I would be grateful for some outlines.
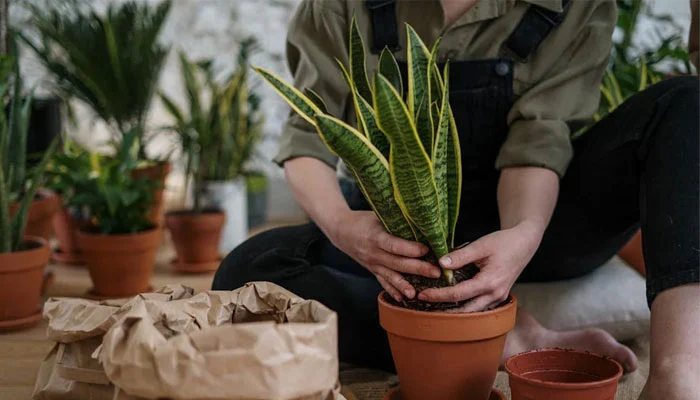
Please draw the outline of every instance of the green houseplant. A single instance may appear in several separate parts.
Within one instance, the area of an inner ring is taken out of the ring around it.
[[[77,242],[77,231],[86,218],[79,207],[75,205],[74,198],[77,194],[76,189],[79,183],[90,175],[91,169],[90,152],[65,136],[62,146],[55,152],[48,165],[47,170],[48,179],[46,186],[60,195],[62,202],[62,209],[53,216],[53,231],[58,240],[60,245],[52,254],[52,259],[57,262],[69,264],[82,264],[83,262]]]
[[[247,171],[245,174],[247,197],[248,197],[247,205],[248,215],[248,228],[253,229],[263,225],[267,220],[268,189],[269,183],[267,176],[262,171]]]
[[[371,86],[365,63],[365,45],[353,18],[349,39],[349,67],[339,64],[349,86],[358,119],[356,129],[327,113],[323,100],[310,89],[305,94],[264,69],[256,69],[299,115],[315,127],[328,148],[340,157],[353,173],[365,197],[387,230],[395,236],[428,244],[431,251],[429,259],[434,260],[445,255],[454,245],[454,232],[459,210],[461,187],[461,153],[457,130],[449,103],[449,64],[441,72],[436,62],[439,39],[430,52],[411,26],[407,26],[408,92],[403,94],[402,76],[391,52],[384,49],[379,59],[376,75]],[[416,301],[395,304],[384,292],[379,295],[379,320],[388,335],[404,398],[456,400],[467,398],[486,400],[489,396],[508,332],[515,324],[516,301],[514,297],[493,310],[467,314],[455,314],[439,311],[455,304],[430,305]],[[463,271],[444,271],[441,278],[435,280],[406,276],[417,289],[455,284],[470,277]]]
[[[210,62],[192,63],[181,54],[180,63],[189,105],[186,113],[169,97],[161,94],[162,101],[176,123],[172,128],[178,135],[180,145],[186,161],[186,176],[193,176],[193,192],[194,208],[188,212],[169,213],[166,219],[178,252],[178,260],[172,264],[175,269],[185,271],[216,270],[220,253],[225,254],[243,241],[247,235],[247,221],[245,187],[243,176],[245,165],[250,158],[260,137],[262,121],[258,113],[258,98],[248,89],[247,61],[256,43],[250,38],[242,43],[238,59],[238,68],[222,83],[216,82]],[[196,233],[205,228],[203,224],[199,231],[193,226],[204,223],[208,221],[208,239]],[[203,207],[221,211],[221,215],[211,212],[203,213]],[[211,243],[218,247],[210,248]]]
[[[86,105],[110,127],[112,134],[112,141],[116,148],[127,134],[136,136],[138,168],[133,171],[135,176],[145,176],[160,183],[155,189],[152,220],[157,224],[162,206],[162,187],[170,165],[163,160],[149,159],[146,153],[146,146],[148,139],[145,122],[168,50],[156,41],[170,9],[170,1],[165,1],[154,8],[131,0],[118,6],[110,5],[103,17],[90,7],[71,6],[42,8],[30,5],[32,24],[39,36],[38,42],[22,35],[23,40],[34,52],[53,78],[52,84],[56,92],[66,100],[77,99]]]
[[[0,54],[0,98],[4,99],[10,89],[13,106],[8,122],[4,112],[0,114],[0,331],[20,329],[34,325],[41,320],[41,309],[39,301],[44,281],[44,268],[49,259],[50,249],[46,239],[31,235],[25,230],[37,193],[43,182],[43,175],[49,158],[55,147],[55,143],[51,144],[39,163],[33,169],[28,180],[25,170],[26,160],[26,133],[27,111],[31,105],[29,100],[19,109],[21,82],[18,63],[11,57]],[[14,74],[14,87],[9,78]]]
[[[89,217],[81,226],[77,234],[78,244],[94,285],[89,295],[95,298],[128,297],[147,291],[155,262],[156,252],[162,236],[162,228],[149,220],[149,212],[152,205],[153,188],[154,182],[144,177],[135,178],[132,173],[137,157],[137,135],[132,133],[124,136],[123,147],[132,151],[119,151],[120,158],[102,156],[96,153],[90,153],[91,171],[85,175],[77,175],[74,183],[74,194],[71,201],[72,205],[84,211]]]

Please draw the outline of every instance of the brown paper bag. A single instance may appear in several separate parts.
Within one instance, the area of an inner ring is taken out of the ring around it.
[[[103,345],[97,352],[106,374],[113,383],[129,394],[151,399],[158,398],[212,400],[256,399],[283,400],[341,400],[338,383],[337,318],[335,313],[317,302],[304,300],[274,284],[262,282],[249,284],[233,292],[213,291],[178,300],[164,301],[142,298],[137,299],[104,336]]]
[[[145,294],[130,300],[113,300],[100,302],[69,298],[61,299],[52,298],[47,301],[44,308],[44,316],[49,319],[48,338],[57,342],[41,364],[32,399],[37,400],[138,400],[139,398],[127,395],[110,383],[101,365],[92,355],[101,343],[104,333],[118,320],[119,316],[131,309],[139,298],[159,299],[163,301],[185,298],[193,295],[193,289],[179,286],[166,286],[157,293]]]

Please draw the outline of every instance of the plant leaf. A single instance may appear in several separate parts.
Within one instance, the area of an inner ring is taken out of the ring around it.
[[[401,73],[397,62],[392,52],[386,48],[382,50],[379,60],[379,73],[381,74],[389,80],[400,95],[403,96],[403,85]]]
[[[435,144],[433,148],[432,158],[434,173],[438,196],[439,204],[439,213],[442,220],[443,229],[448,233],[448,243],[450,238],[449,235],[449,222],[450,206],[448,198],[449,195],[448,188],[447,170],[448,166],[447,154],[448,150],[448,141],[450,140],[449,91],[449,81],[448,76],[449,68],[449,64],[445,66],[445,81],[443,101],[441,105],[438,126],[435,137]]]
[[[387,161],[371,144],[365,136],[340,120],[329,116],[319,115],[316,117],[317,123],[317,130],[329,149],[344,160],[355,175],[367,200],[382,222],[387,230],[394,235],[409,240],[415,240],[412,230],[401,209],[394,198],[391,178]]]
[[[360,33],[356,18],[354,15],[351,22],[351,27],[349,41],[350,54],[349,55],[349,65],[351,77],[354,84],[361,96],[372,105],[372,92],[369,83],[366,70],[366,50],[364,41]]]
[[[408,110],[403,103],[399,94],[387,79],[378,74],[375,78],[374,102],[379,127],[387,136],[391,145],[390,158],[389,162],[391,178],[398,204],[403,208],[406,215],[412,223],[426,238],[436,257],[440,258],[448,253],[446,237],[438,210],[439,202],[431,163],[429,157],[422,147],[419,137]]]
[[[458,131],[452,110],[448,105],[450,124],[450,137],[448,141],[447,156],[447,165],[448,213],[448,242],[452,249],[455,247],[455,236],[457,221],[459,216],[462,188],[462,177],[461,148]]]
[[[288,84],[274,74],[264,69],[254,67],[253,69],[261,75],[273,88],[292,108],[298,114],[309,123],[315,126],[315,116],[318,114],[322,114],[322,111],[307,97],[294,87]]]
[[[304,90],[304,92],[309,99],[320,109],[323,114],[329,114],[328,111],[327,107],[324,101],[316,92],[311,89],[308,88]]]
[[[387,159],[389,158],[390,145],[386,135],[379,129],[374,112],[369,103],[362,98],[359,98],[358,102],[359,112],[364,131],[366,132],[373,146],[378,149],[383,156]]]
[[[429,103],[426,92],[419,105],[415,119],[416,129],[421,141],[421,145],[427,154],[431,155],[432,153],[434,137],[433,126],[433,122]]]
[[[424,97],[428,97],[427,93],[429,88],[428,81],[428,64],[430,53],[413,28],[407,24],[408,50],[408,109],[412,116],[416,116],[419,111],[419,107]]]

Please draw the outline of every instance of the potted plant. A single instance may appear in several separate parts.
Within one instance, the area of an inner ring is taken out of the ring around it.
[[[152,275],[157,251],[161,240],[162,229],[148,218],[152,200],[154,182],[144,177],[134,178],[132,174],[137,152],[119,151],[124,158],[105,157],[95,153],[90,154],[91,172],[75,182],[75,194],[72,201],[75,206],[84,210],[89,218],[77,233],[78,244],[94,285],[88,296],[95,298],[110,298],[129,297],[150,290],[150,279]],[[123,147],[136,149],[137,134],[133,133],[124,136]]]
[[[430,52],[413,29],[407,25],[408,53],[408,91],[404,94],[401,74],[391,51],[383,50],[379,61],[377,74],[370,85],[365,66],[365,47],[354,18],[350,34],[349,69],[339,63],[350,90],[358,119],[357,129],[328,114],[322,99],[312,91],[306,89],[306,95],[268,71],[256,69],[299,115],[315,127],[329,149],[339,156],[353,173],[368,202],[389,232],[404,239],[425,243],[431,250],[428,259],[434,262],[454,248],[454,232],[458,215],[461,189],[461,161],[459,139],[449,103],[449,65],[441,72],[435,61],[439,40]],[[511,295],[506,302],[492,310],[468,314],[450,313],[443,311],[457,304],[434,304],[413,300],[399,304],[382,292],[378,298],[380,324],[387,330],[394,360],[401,383],[402,398],[409,400],[430,398],[452,400],[468,398],[482,400],[489,398],[507,333],[515,324],[516,299]],[[455,284],[473,276],[473,270],[466,268],[455,272],[444,270],[440,279],[411,276],[406,277],[418,290]]]
[[[112,132],[115,146],[128,134],[136,135],[137,167],[131,172],[137,178],[143,176],[159,183],[154,188],[154,201],[151,218],[154,223],[159,223],[162,214],[163,188],[170,166],[167,161],[146,156],[146,145],[149,139],[146,134],[145,121],[168,49],[156,41],[170,9],[170,1],[165,1],[155,8],[135,1],[131,1],[118,5],[110,5],[103,17],[94,10],[73,4],[55,6],[46,9],[33,5],[28,5],[32,14],[32,24],[41,39],[37,43],[26,36],[21,36],[25,43],[32,48],[43,65],[52,74],[55,91],[66,99],[78,99],[87,105],[91,110],[108,124]]]
[[[253,229],[263,225],[267,220],[268,192],[268,186],[269,184],[267,176],[262,172],[258,171],[249,171],[245,173],[247,197],[248,197],[247,205],[248,215],[248,228]]]
[[[62,202],[62,209],[53,216],[53,231],[59,242],[59,247],[52,252],[52,259],[57,262],[68,264],[84,264],[77,241],[77,231],[84,223],[86,219],[79,207],[75,205],[74,200],[78,183],[91,173],[90,153],[66,137],[60,150],[55,152],[48,165],[47,170],[48,179],[46,186],[60,195]]]
[[[26,157],[26,141],[16,139],[24,134],[18,122],[27,121],[18,118],[9,120],[0,112],[0,129],[4,132],[0,136],[0,331],[14,330],[36,325],[41,319],[41,311],[40,298],[45,277],[44,268],[49,259],[50,251],[47,240],[41,237],[28,235],[26,227],[37,193],[43,182],[43,175],[47,161],[56,145],[50,145],[39,164],[33,168],[30,179],[26,181],[26,175],[22,172],[22,181],[16,182],[18,171],[24,170]],[[13,100],[19,100],[19,71],[16,61],[5,55],[0,55],[0,98],[4,99],[9,86],[8,78],[14,67],[15,85],[13,91]],[[10,202],[18,197],[17,187],[21,188],[19,201]]]
[[[162,93],[160,95],[162,102],[174,120],[174,125],[168,128],[177,133],[181,151],[185,166],[186,187],[189,187],[191,179],[194,193],[192,209],[167,212],[165,219],[166,225],[170,232],[178,259],[171,261],[171,267],[176,271],[197,273],[217,270],[220,261],[219,244],[226,216],[219,208],[203,208],[200,195],[207,169],[213,161],[212,156],[221,145],[222,135],[228,135],[231,125],[230,114],[223,102],[231,99],[229,94],[236,90],[239,80],[230,80],[226,86],[222,88],[214,82],[211,76],[208,63],[192,63],[180,52],[179,58],[183,79],[190,104],[188,117],[172,99]],[[211,102],[205,106],[201,100],[204,86],[208,87],[211,97]],[[201,84],[202,76],[206,76],[208,80],[205,85]]]

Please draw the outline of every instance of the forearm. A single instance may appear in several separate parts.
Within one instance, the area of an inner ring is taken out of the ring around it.
[[[501,173],[498,189],[498,201],[501,229],[509,229],[523,224],[528,226],[541,238],[552,216],[556,203],[559,190],[559,178],[554,172],[548,169],[533,167],[516,167],[514,168],[504,168]]]
[[[332,237],[338,217],[351,210],[342,194],[335,171],[322,161],[309,157],[300,157],[284,162],[285,175],[295,197],[300,206],[328,237]]]

